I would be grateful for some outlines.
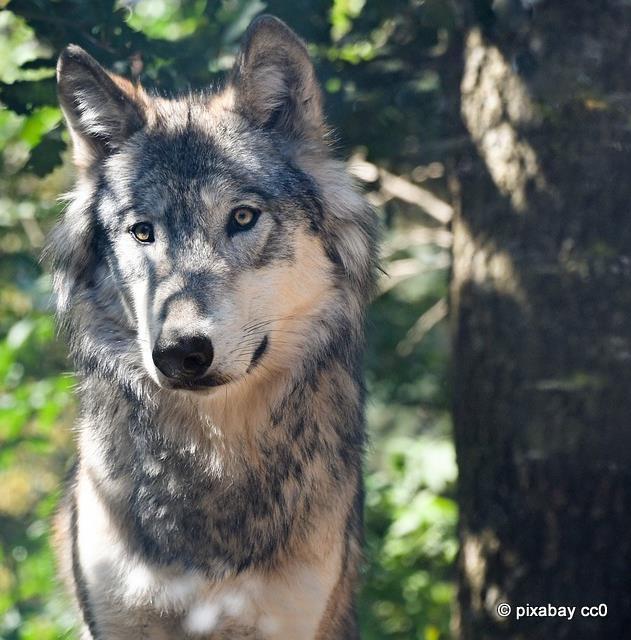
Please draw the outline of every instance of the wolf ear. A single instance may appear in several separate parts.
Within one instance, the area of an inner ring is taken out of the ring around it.
[[[323,134],[322,100],[314,69],[305,45],[293,31],[282,21],[270,15],[263,15],[254,20],[246,32],[239,55],[233,68],[231,81],[236,93],[236,108],[259,127],[280,129],[291,135],[310,138],[321,138]]]
[[[101,158],[116,150],[123,141],[144,125],[145,121],[141,91],[124,78],[108,73],[88,54],[81,48],[75,45],[71,45],[62,51],[57,66],[58,97],[73,140],[75,163],[80,166],[87,166],[96,159]]]

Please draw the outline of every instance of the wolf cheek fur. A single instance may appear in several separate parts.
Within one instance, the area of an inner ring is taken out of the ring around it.
[[[60,324],[65,328],[80,384],[79,461],[57,519],[57,546],[62,570],[83,618],[83,639],[178,638],[296,640],[358,638],[354,601],[360,555],[362,508],[361,462],[364,443],[362,361],[364,311],[373,289],[376,263],[376,221],[339,162],[330,157],[321,107],[321,96],[305,46],[286,25],[272,17],[260,17],[250,26],[228,83],[217,92],[166,100],[107,72],[82,50],[71,46],[61,54],[58,69],[59,97],[72,137],[78,184],[50,244]]]

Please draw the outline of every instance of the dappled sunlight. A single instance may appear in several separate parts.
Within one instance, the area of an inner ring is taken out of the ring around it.
[[[520,133],[520,129],[536,123],[538,114],[523,82],[498,48],[488,43],[478,29],[473,29],[467,36],[465,56],[466,62],[461,87],[461,108],[464,121],[499,191],[509,198],[515,211],[524,212],[527,202],[527,190],[532,184],[537,191],[547,188],[545,177],[542,175],[536,152]]]
[[[483,288],[488,288],[514,299],[519,305],[527,305],[527,296],[521,284],[519,272],[514,266],[513,259],[509,252],[496,246],[492,239],[474,236],[465,220],[459,218],[454,225],[454,258],[453,263],[454,281],[462,288],[471,283]]]

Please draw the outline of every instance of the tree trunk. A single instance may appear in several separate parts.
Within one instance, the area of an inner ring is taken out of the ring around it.
[[[454,260],[451,302],[454,327],[454,421],[459,470],[460,534],[458,636],[463,639],[497,638],[618,640],[631,635],[631,3],[622,1],[475,0],[470,3],[461,89],[461,116],[473,142],[471,153],[464,153],[458,164],[460,203],[454,224]],[[527,606],[577,607],[570,621],[568,611],[538,610],[518,610]],[[513,608],[506,618],[496,613],[501,601]]]

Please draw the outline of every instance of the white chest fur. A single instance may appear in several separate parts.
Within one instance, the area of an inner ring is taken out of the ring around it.
[[[247,574],[210,588],[203,598],[198,599],[188,610],[184,619],[184,627],[189,633],[205,635],[221,625],[222,619],[228,623],[232,620],[253,628],[263,637],[270,640],[309,639],[314,638],[325,608],[330,593],[335,583],[335,576],[327,575],[326,571],[307,566],[293,566],[288,571],[271,576]]]
[[[170,632],[160,632],[161,619],[172,628],[176,623],[180,630],[178,638],[214,639],[233,629],[244,629],[244,635],[234,634],[229,637],[274,640],[314,639],[329,598],[338,579],[341,563],[341,544],[328,545],[326,556],[309,561],[288,560],[282,569],[271,572],[251,570],[218,582],[213,582],[199,574],[152,566],[129,552],[119,537],[116,528],[100,501],[90,481],[85,478],[78,488],[79,511],[78,532],[78,548],[81,567],[96,618],[108,628],[107,638],[135,638],[130,629],[135,625],[148,623],[157,630],[151,633],[152,638],[172,638]]]

